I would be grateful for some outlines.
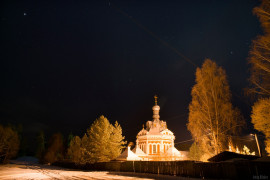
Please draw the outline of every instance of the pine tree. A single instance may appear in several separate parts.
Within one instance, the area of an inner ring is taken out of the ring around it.
[[[114,159],[120,155],[122,151],[122,149],[126,146],[123,146],[127,143],[124,141],[125,137],[123,136],[122,135],[122,129],[120,125],[119,125],[117,121],[116,121],[114,126],[113,129],[112,133],[110,137],[110,148],[109,148],[111,152],[110,153],[110,159]]]
[[[82,162],[82,154],[81,145],[81,141],[80,137],[76,136],[71,139],[67,154],[69,158],[71,161],[76,163],[77,164],[83,163]]]
[[[110,152],[111,152],[109,147],[110,145],[110,137],[113,131],[113,126],[109,123],[108,119],[103,116],[101,116],[97,119],[96,119],[89,129],[87,131],[88,140],[90,144],[89,145],[86,150],[90,152],[91,152],[91,161],[94,162],[100,162],[109,161],[110,159]]]
[[[214,62],[208,59],[203,63],[202,68],[197,68],[196,73],[196,84],[193,86],[191,94],[192,96],[192,100],[189,106],[189,116],[188,129],[191,133],[196,142],[197,142],[204,152],[209,154],[209,157],[220,152],[228,147],[227,141],[228,139],[228,135],[235,134],[237,131],[238,127],[243,126],[244,122],[240,113],[237,109],[232,106],[231,101],[231,95],[226,77],[225,71]]]
[[[75,137],[74,136],[71,132],[68,136],[68,140],[67,145],[69,148],[71,140]]]
[[[87,133],[85,133],[81,140],[81,159],[80,164],[91,163],[93,163],[94,162],[92,158],[93,156],[90,148],[91,144],[91,142],[89,140],[88,136],[85,134]]]
[[[122,136],[122,128],[116,121],[114,127],[105,116],[101,116],[97,119],[96,119],[81,139],[77,135],[71,140],[70,145],[68,149],[68,156],[72,162],[79,164],[102,162],[108,161],[114,159],[119,156],[126,143],[124,140],[124,136]]]
[[[81,153],[82,158],[81,163],[88,163],[103,162],[111,160],[119,156],[126,142],[124,142],[124,138],[122,135],[122,129],[120,125],[119,125],[117,121],[114,126],[112,125],[106,117],[102,116],[98,117],[94,122],[87,131],[87,132],[83,137],[81,141]]]

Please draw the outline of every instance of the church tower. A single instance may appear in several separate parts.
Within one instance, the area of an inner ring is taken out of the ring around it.
[[[155,104],[152,109],[153,111],[153,121],[159,121],[160,115],[159,117],[159,112],[160,108],[157,104],[157,98],[158,98],[155,94],[154,98],[155,100]]]

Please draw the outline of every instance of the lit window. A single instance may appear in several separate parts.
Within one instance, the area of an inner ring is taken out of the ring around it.
[[[153,145],[153,154],[156,154],[157,152],[156,145]]]

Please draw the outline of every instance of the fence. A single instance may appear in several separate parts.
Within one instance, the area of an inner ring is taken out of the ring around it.
[[[74,163],[60,162],[54,163],[54,165],[62,166],[62,167],[79,169],[101,171],[118,171],[127,172],[148,173],[170,175],[201,178],[212,178],[219,179],[217,178],[228,179],[266,179],[270,179],[270,163],[268,162],[250,161],[247,160],[243,161],[227,162],[209,163],[189,161],[159,161],[161,162],[153,161],[132,161],[120,162],[116,161],[97,163],[94,164],[76,165]]]

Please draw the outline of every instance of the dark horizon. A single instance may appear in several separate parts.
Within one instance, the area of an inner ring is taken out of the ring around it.
[[[35,134],[42,129],[48,135],[55,132],[62,132],[66,136],[71,132],[75,135],[83,135],[95,119],[102,115],[106,116],[113,124],[117,119],[123,130],[123,134],[127,140],[135,142],[136,135],[147,121],[152,119],[152,107],[154,103],[154,94],[159,96],[158,104],[161,108],[160,112],[161,120],[167,121],[168,127],[176,136],[175,142],[185,141],[192,138],[186,127],[188,114],[188,106],[191,100],[191,89],[195,82],[195,65],[199,68],[205,59],[209,58],[225,69],[233,97],[233,105],[239,107],[247,122],[247,128],[243,134],[253,131],[250,121],[250,113],[251,105],[242,90],[248,86],[248,66],[247,62],[248,52],[253,39],[262,32],[258,19],[252,14],[252,10],[260,1],[245,0],[239,1],[183,1],[179,2],[171,1],[152,1],[142,2],[134,0],[128,2],[119,0],[109,1],[70,1],[40,2],[31,1],[5,1],[1,7],[1,69],[2,77],[0,110],[1,114],[0,124],[22,124],[25,132]]]

